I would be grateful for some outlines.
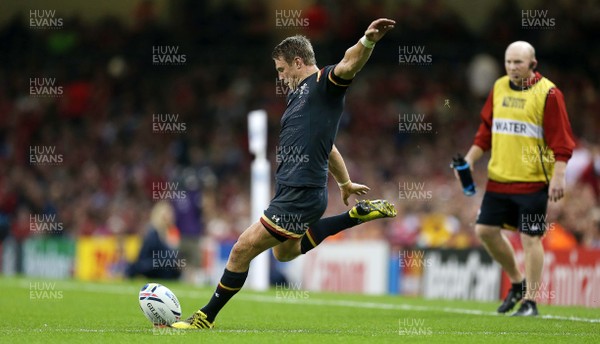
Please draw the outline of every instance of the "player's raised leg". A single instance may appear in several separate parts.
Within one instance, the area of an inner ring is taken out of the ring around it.
[[[176,322],[170,326],[181,329],[191,329],[212,328],[214,325],[214,320],[218,313],[225,305],[242,287],[247,277],[250,263],[257,255],[274,246],[280,244],[280,241],[276,239],[268,232],[260,222],[256,222],[243,232],[232,249],[223,275],[211,299],[207,304],[184,321]]]
[[[358,202],[352,209],[339,215],[320,219],[308,229],[301,239],[297,239],[289,240],[273,248],[273,252],[276,259],[282,262],[291,261],[301,254],[306,253],[317,246],[328,237],[367,221],[382,218],[395,217],[397,212],[393,205],[385,200],[364,200]]]
[[[395,217],[397,212],[393,205],[385,200],[361,200],[349,211],[336,216],[321,219],[307,230],[306,234],[302,237],[300,248],[302,254],[306,253],[317,246],[328,237],[336,234],[343,230],[365,222],[381,218],[391,217]]]

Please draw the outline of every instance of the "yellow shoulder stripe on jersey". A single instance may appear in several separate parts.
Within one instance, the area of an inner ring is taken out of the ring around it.
[[[322,74],[322,70],[319,70],[317,76],[317,82],[321,81],[320,80],[320,78]]]

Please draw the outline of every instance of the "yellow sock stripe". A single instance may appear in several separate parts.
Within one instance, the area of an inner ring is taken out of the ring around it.
[[[310,242],[313,246],[314,247],[318,246],[317,245],[312,237],[310,233],[310,231],[307,231],[305,235],[306,235]]]
[[[219,283],[219,287],[220,287],[227,290],[232,291],[239,291],[241,288],[242,287],[238,288],[234,288],[228,287],[224,285],[220,282]]]

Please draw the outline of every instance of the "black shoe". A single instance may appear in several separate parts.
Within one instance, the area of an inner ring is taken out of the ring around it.
[[[537,308],[536,304],[534,301],[528,300],[524,300],[521,304],[520,308],[516,312],[511,315],[514,316],[536,316],[539,314]]]
[[[505,313],[513,309],[516,304],[521,301],[525,292],[525,280],[523,280],[520,288],[515,288],[515,285],[510,289],[506,297],[503,302],[497,310],[498,313]]]

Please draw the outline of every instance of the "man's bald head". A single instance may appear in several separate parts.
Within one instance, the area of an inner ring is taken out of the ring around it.
[[[537,61],[535,57],[535,50],[532,45],[524,41],[517,41],[510,44],[507,48],[505,54],[505,66],[507,74],[510,78],[512,83],[516,85],[522,85],[523,82],[535,76],[534,71],[537,65]]]
[[[535,60],[535,50],[533,46],[529,43],[525,41],[516,41],[512,43],[507,47],[505,54],[507,54],[510,52],[518,53],[523,55],[527,57],[531,60]]]

